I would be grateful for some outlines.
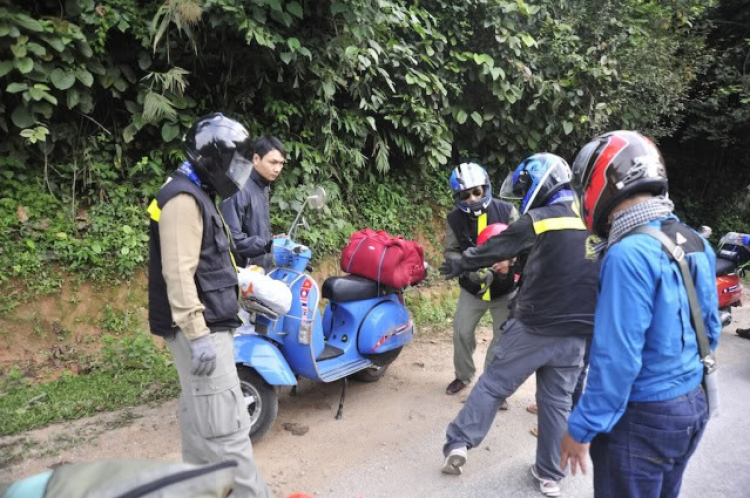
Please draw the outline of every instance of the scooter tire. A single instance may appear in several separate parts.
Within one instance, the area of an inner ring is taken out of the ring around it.
[[[374,355],[365,355],[365,357],[371,360],[373,364],[373,366],[364,369],[351,375],[351,378],[357,381],[368,383],[376,382],[384,376],[389,366],[395,361],[402,351],[403,347],[400,347],[385,353]]]
[[[243,396],[254,396],[255,402],[251,405],[247,405],[248,412],[251,422],[251,426],[249,436],[252,442],[258,442],[265,436],[272,426],[276,419],[278,414],[278,395],[275,388],[267,383],[255,370],[249,367],[238,365],[237,369]]]
[[[351,375],[351,378],[357,381],[365,383],[371,383],[376,382],[382,378],[390,365],[380,366],[381,367],[375,366],[369,367],[359,371]]]

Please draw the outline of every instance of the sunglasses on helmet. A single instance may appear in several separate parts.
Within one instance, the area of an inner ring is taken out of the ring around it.
[[[472,197],[482,198],[484,191],[483,187],[479,186],[471,189],[464,190],[459,193],[459,198],[464,201],[468,200]]]

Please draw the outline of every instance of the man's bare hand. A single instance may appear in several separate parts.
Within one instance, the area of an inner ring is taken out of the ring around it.
[[[580,467],[582,474],[586,476],[588,452],[590,444],[586,444],[580,443],[574,440],[566,430],[563,440],[561,443],[561,470],[564,472],[570,462],[572,475],[576,476],[577,468]]]
[[[496,272],[504,275],[508,273],[510,271],[511,261],[507,260],[509,261],[503,261],[493,264],[492,269]]]

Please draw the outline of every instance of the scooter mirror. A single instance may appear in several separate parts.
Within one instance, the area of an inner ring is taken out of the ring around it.
[[[326,193],[324,187],[317,186],[312,189],[308,198],[308,202],[311,207],[315,209],[320,209],[324,207],[326,203]]]

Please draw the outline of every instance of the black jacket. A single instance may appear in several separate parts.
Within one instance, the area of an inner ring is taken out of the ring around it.
[[[234,195],[222,202],[220,208],[225,221],[230,230],[238,266],[245,266],[252,264],[262,266],[268,271],[272,264],[269,244],[272,238],[269,209],[269,182],[259,175],[254,169],[250,177],[243,188]]]
[[[512,316],[525,324],[547,335],[592,335],[594,312],[598,287],[599,262],[587,254],[586,243],[588,232],[569,202],[532,209],[506,230],[480,247],[469,249],[462,254],[462,268],[468,271],[490,265],[496,261],[510,259],[525,250],[531,249],[524,270],[524,281],[515,299]]]
[[[159,229],[159,217],[162,208],[176,195],[187,193],[195,198],[203,218],[203,229],[199,262],[195,274],[195,280],[199,299],[205,307],[203,314],[207,325],[211,332],[236,328],[242,324],[237,315],[239,311],[237,274],[230,255],[230,248],[223,223],[213,200],[209,195],[180,172],[175,172],[170,179],[159,191],[150,209],[149,278],[148,286],[149,300],[149,320],[151,332],[156,335],[170,338],[178,330],[173,321],[167,293],[167,287],[162,272],[162,260]]]
[[[447,216],[447,221],[462,251],[475,246],[478,239],[477,218],[456,208]],[[486,212],[486,226],[497,223],[511,224],[511,214],[514,208],[511,204],[493,198]],[[490,299],[495,299],[514,291],[514,271],[512,266],[506,277],[497,276],[490,288]],[[459,285],[471,293],[478,296],[481,289],[480,285],[471,281],[467,274],[459,276]]]

